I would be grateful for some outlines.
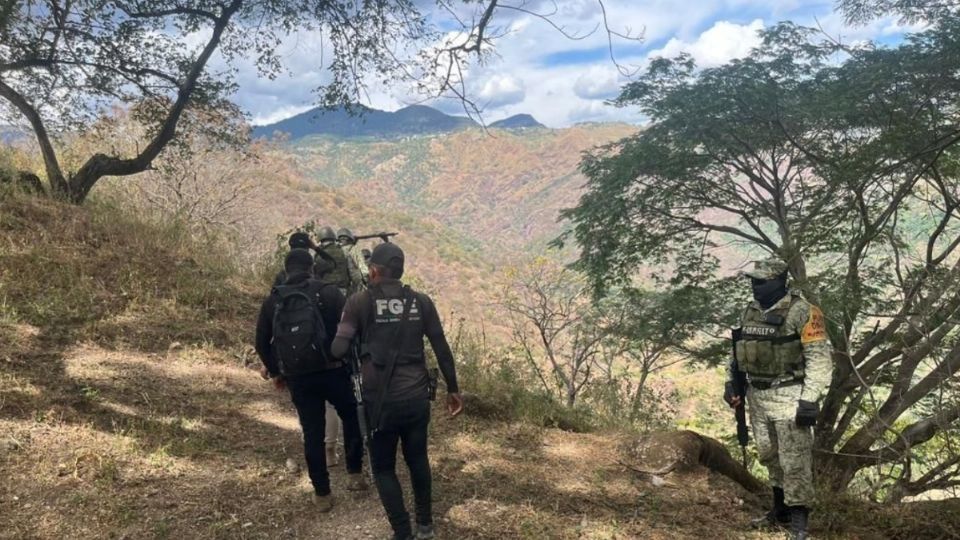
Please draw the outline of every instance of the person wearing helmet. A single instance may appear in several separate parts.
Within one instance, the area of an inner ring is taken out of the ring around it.
[[[337,242],[337,235],[331,227],[326,226],[321,229],[319,237],[320,243],[318,250],[327,254],[334,262],[334,268],[322,278],[323,282],[332,284],[339,288],[344,295],[348,295],[358,288],[363,281],[359,270],[343,249]]]
[[[358,281],[351,280],[354,289],[350,292],[358,292],[367,286],[368,270],[366,261],[357,245],[357,241],[350,229],[344,227],[337,231],[337,240],[347,256],[349,261],[352,261],[352,265],[357,269],[357,273],[359,277]]]
[[[833,366],[825,319],[821,309],[787,288],[788,264],[775,257],[753,263],[752,268],[740,274],[750,279],[754,298],[742,315],[740,328],[734,332],[734,356],[729,367],[724,399],[734,409],[746,398],[760,461],[768,469],[774,504],[770,512],[752,523],[759,526],[789,524],[792,539],[806,540],[810,509],[814,501],[813,466],[813,431],[819,412],[819,404],[830,384]],[[746,396],[734,395],[734,369],[745,373],[748,384]]]

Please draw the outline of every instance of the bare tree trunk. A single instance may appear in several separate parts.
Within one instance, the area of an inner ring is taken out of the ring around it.
[[[637,381],[637,387],[631,401],[631,420],[637,420],[639,416],[642,403],[643,392],[645,388],[645,383],[649,375],[649,368],[644,364],[638,383]]]
[[[650,433],[632,442],[626,452],[631,463],[630,468],[638,472],[653,475],[662,475],[687,472],[701,466],[728,477],[753,493],[760,493],[766,490],[765,484],[757,479],[736,460],[720,442],[692,431],[663,431]]]

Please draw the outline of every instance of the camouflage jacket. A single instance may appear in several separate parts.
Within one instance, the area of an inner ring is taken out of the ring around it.
[[[776,304],[763,312],[782,310],[788,307],[784,328],[784,333],[796,333],[800,338],[804,363],[804,379],[798,398],[807,401],[819,401],[825,394],[830,384],[833,372],[832,349],[827,335],[824,315],[819,308],[798,295],[793,293],[787,295]],[[733,381],[732,358],[727,370],[727,380]],[[752,302],[748,308],[761,310],[758,302]]]

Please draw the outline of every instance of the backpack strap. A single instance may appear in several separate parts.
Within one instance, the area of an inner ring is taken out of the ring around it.
[[[404,302],[400,322],[399,322],[393,339],[394,345],[394,352],[385,366],[384,373],[387,375],[381,383],[371,419],[372,429],[374,434],[379,429],[383,406],[386,398],[403,342],[403,335],[402,330],[408,318],[412,303],[415,297],[415,295],[409,285],[404,285],[403,290],[403,294]]]

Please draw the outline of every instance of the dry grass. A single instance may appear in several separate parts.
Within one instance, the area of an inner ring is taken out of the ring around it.
[[[355,502],[342,489],[345,480],[342,468],[334,470],[333,485],[342,502],[329,518],[312,515],[309,485],[304,475],[290,473],[284,465],[288,457],[303,462],[296,416],[286,396],[275,393],[254,373],[216,349],[190,348],[167,354],[149,354],[112,351],[85,343],[64,352],[62,378],[51,380],[37,357],[17,359],[4,363],[0,430],[17,442],[0,457],[0,538],[298,538],[329,537],[331,522],[356,522],[357,507],[375,508],[373,497]],[[368,528],[335,535],[339,538],[367,538],[367,532],[384,532],[380,521],[370,518]]]
[[[275,393],[251,371],[217,349],[187,348],[166,354],[108,350],[92,344],[79,344],[63,352],[63,372],[53,380],[27,335],[20,344],[27,349],[3,364],[2,431],[11,434],[18,444],[0,459],[0,536],[6,538],[58,538],[78,536],[104,538],[363,538],[388,532],[378,502],[371,496],[355,500],[342,493],[343,469],[334,473],[334,487],[342,502],[329,517],[310,512],[309,487],[303,475],[291,475],[283,466],[288,457],[302,461],[295,415],[285,396]],[[580,434],[469,418],[451,420],[436,412],[433,442],[439,528],[445,538],[685,538],[718,524],[683,523],[685,499],[693,493],[638,484],[616,464],[616,438],[597,434]],[[697,490],[697,503],[720,514],[741,513],[735,497],[710,497]]]

